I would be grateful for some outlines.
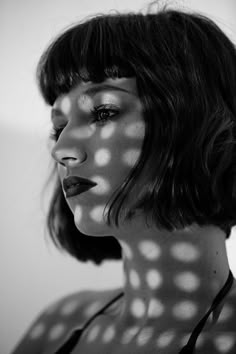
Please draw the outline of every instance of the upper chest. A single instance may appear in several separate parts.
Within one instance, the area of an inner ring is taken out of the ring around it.
[[[89,354],[129,354],[133,353],[138,354],[177,354],[187,343],[191,333],[180,333],[177,329],[171,328],[160,333],[155,333],[155,329],[150,326],[142,328],[141,330],[134,326],[127,327],[122,330],[117,330],[115,324],[105,318],[98,317],[88,329],[84,331],[78,344],[73,351],[72,354],[88,353]],[[223,325],[223,315],[220,320],[222,325],[220,330],[220,323],[213,331],[209,332],[202,331],[197,340],[196,345],[196,354],[217,353],[224,353],[231,354],[236,353],[236,325],[232,331],[232,326],[227,325]],[[234,321],[236,324],[236,318],[234,315]],[[226,319],[226,311],[224,315]]]
[[[149,354],[177,354],[187,342],[196,324],[192,328],[190,333],[182,333],[178,330],[178,326],[172,327],[172,323],[170,323],[168,330],[158,333],[155,330],[155,323],[151,326],[140,329],[134,326],[117,327],[115,318],[103,315],[96,318],[82,335],[78,345],[73,352],[73,354],[84,353],[93,354],[119,354],[117,353],[128,354],[133,353],[137,354],[142,353]],[[219,316],[216,323],[209,327],[205,326],[199,336],[196,343],[196,354],[217,353],[224,353],[231,354],[236,353],[236,287],[234,286],[232,290],[223,303],[219,308]],[[212,322],[212,315],[208,320]],[[161,322],[161,318],[156,320]]]
[[[122,327],[117,325],[116,317],[113,310],[109,313],[104,313],[96,317],[82,333],[77,344],[71,353],[76,354],[86,353],[87,354],[129,354],[133,353],[137,354],[142,353],[149,354],[177,354],[187,342],[192,333],[180,333],[177,326],[173,327],[173,322],[168,326],[168,330],[158,333],[155,330],[155,323],[151,326],[140,329],[133,325],[127,325]],[[236,353],[236,303],[235,298],[236,290],[227,297],[216,324],[212,327],[211,331],[203,331],[198,338],[196,345],[196,354],[217,353],[224,353],[231,354]],[[77,321],[81,316],[81,311],[71,322],[66,335],[60,338],[60,343],[53,343],[53,348],[59,348],[69,337],[72,333],[74,328],[82,328]],[[88,309],[93,308],[97,301],[90,303]],[[50,349],[48,348],[47,354],[56,352]],[[161,322],[161,317],[155,320]],[[116,302],[115,308],[119,308]]]

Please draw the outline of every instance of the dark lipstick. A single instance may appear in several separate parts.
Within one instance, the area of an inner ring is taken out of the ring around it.
[[[66,197],[69,197],[77,195],[82,193],[88,190],[97,185],[96,183],[84,178],[75,176],[71,176],[69,177],[64,179],[63,182],[63,187],[66,194]]]

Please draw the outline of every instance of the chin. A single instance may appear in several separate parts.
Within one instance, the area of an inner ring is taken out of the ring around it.
[[[95,221],[92,221],[90,218],[86,217],[78,218],[78,217],[75,212],[74,217],[74,222],[77,229],[84,234],[90,236],[111,236],[111,231],[107,224],[106,226],[105,220],[102,224],[101,222],[99,223]]]
[[[77,204],[78,205],[75,205],[72,211],[74,216],[74,223],[78,230],[85,234],[92,235],[105,236],[110,235],[110,228],[107,224],[107,216],[105,212],[104,214],[104,206],[98,206],[97,208],[91,209],[91,207],[82,206]]]
[[[111,236],[111,232],[106,231],[104,227],[104,229],[90,225],[84,225],[80,223],[79,225],[75,224],[76,228],[85,235],[89,236],[100,237],[105,236],[103,237],[110,236]]]

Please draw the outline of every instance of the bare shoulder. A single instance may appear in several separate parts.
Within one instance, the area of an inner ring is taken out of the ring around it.
[[[119,289],[115,289],[99,291],[88,290],[72,293],[61,298],[48,305],[36,318],[29,327],[24,336],[11,354],[24,354],[51,353],[57,349],[66,339],[75,328],[82,328],[88,319],[105,306],[108,302],[122,291],[120,287]]]

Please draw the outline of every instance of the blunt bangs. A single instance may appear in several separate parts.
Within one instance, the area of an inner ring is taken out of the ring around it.
[[[54,40],[41,57],[37,69],[37,76],[41,92],[45,100],[49,105],[53,105],[54,102],[59,95],[67,93],[76,85],[82,81],[85,82],[91,81],[95,83],[101,82],[108,78],[134,77],[135,73],[127,55],[130,38],[127,40],[127,29],[124,23],[125,18],[121,15],[121,22],[119,16],[100,16],[93,18],[87,23],[81,23],[69,29],[63,34]],[[127,23],[129,17],[127,14]]]
[[[151,216],[157,228],[172,231],[196,223],[202,226],[211,224],[220,227],[229,238],[232,226],[236,225],[236,190],[235,186],[236,162],[236,51],[235,46],[215,23],[205,16],[195,13],[187,13],[176,10],[163,9],[156,14],[147,14],[137,13],[100,15],[70,28],[56,38],[41,56],[37,69],[38,84],[45,101],[51,106],[61,94],[68,93],[71,89],[82,81],[99,83],[108,78],[136,77],[138,96],[142,104],[145,123],[145,134],[140,158],[118,190],[108,210],[108,225],[112,219],[118,227],[120,211],[144,169],[146,180],[126,214],[126,219],[131,219],[136,209],[142,209],[147,217]],[[121,258],[121,250],[119,244],[112,236],[101,238],[84,235],[75,227],[72,213],[67,204],[58,178],[49,209],[47,224],[50,235],[56,245],[83,262],[90,260],[98,265],[104,260]]]

